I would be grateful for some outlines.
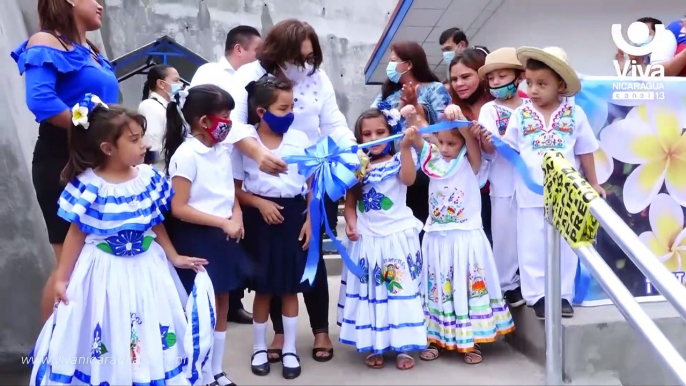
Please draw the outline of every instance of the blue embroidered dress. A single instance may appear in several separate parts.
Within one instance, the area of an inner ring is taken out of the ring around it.
[[[338,323],[341,327],[340,342],[355,346],[359,352],[382,353],[388,351],[404,352],[424,349],[428,343],[422,305],[419,293],[421,273],[424,265],[418,235],[422,225],[405,203],[407,188],[399,179],[400,165],[400,152],[389,160],[374,164],[362,183],[362,194],[357,206],[357,229],[360,236],[359,241],[349,242],[347,250],[352,260],[362,268],[366,275],[358,277],[343,268],[342,282],[338,305]]]
[[[185,293],[180,292],[180,283],[161,246],[156,243],[152,227],[164,221],[163,212],[168,211],[173,192],[166,178],[149,165],[139,165],[137,178],[121,183],[108,183],[89,169],[69,183],[59,199],[59,215],[86,234],[85,242],[72,273],[66,294],[70,304],[60,303],[42,330],[33,352],[34,364],[30,385],[189,385],[202,383],[202,365],[209,359],[214,326],[214,292],[207,274],[198,275],[184,314]]]

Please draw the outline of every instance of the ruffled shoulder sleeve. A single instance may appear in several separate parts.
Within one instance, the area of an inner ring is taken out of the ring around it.
[[[67,73],[77,71],[84,67],[91,64],[90,54],[87,48],[79,47],[75,47],[71,51],[66,51],[43,45],[38,45],[27,48],[28,40],[11,52],[11,56],[17,64],[20,74],[22,74],[30,67],[40,67],[49,66],[61,73]],[[98,59],[105,68],[112,69],[111,64],[102,55],[98,55]]]
[[[97,175],[90,169],[81,174],[66,186],[58,201],[58,215],[68,222],[77,224],[82,231],[88,234],[103,235],[114,234],[124,230],[145,231],[162,222],[165,214],[169,211],[173,191],[167,178],[161,173],[150,165],[138,165],[138,177],[126,182],[116,184],[107,182]]]
[[[378,165],[373,165],[372,169],[366,174],[362,182],[363,184],[378,183],[392,177],[395,177],[400,172],[401,164],[401,153],[398,152],[389,160]],[[417,169],[419,168],[419,160],[416,152],[413,148],[411,152],[414,164]]]

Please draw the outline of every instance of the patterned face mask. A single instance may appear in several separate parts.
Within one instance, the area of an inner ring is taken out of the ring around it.
[[[214,116],[207,116],[212,122],[213,124],[205,129],[215,143],[219,143],[224,141],[228,135],[232,126],[232,122],[230,120]]]
[[[496,88],[490,88],[490,94],[497,99],[504,100],[510,99],[514,97],[517,93],[518,88],[514,80],[511,82],[503,86]]]

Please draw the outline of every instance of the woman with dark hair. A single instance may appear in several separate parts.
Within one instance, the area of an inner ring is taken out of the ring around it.
[[[25,74],[26,104],[40,124],[38,137],[33,154],[32,169],[33,182],[38,202],[44,218],[55,257],[59,260],[66,235],[70,224],[58,216],[58,199],[64,187],[60,182],[60,175],[69,158],[67,129],[71,126],[71,108],[82,100],[85,94],[90,93],[97,95],[107,104],[117,103],[119,95],[118,82],[111,65],[100,52],[98,48],[86,38],[86,32],[98,30],[101,26],[102,8],[96,0],[67,1],[63,0],[38,0],[37,8],[41,31],[35,34],[11,53],[21,74]],[[55,277],[53,273],[46,284],[41,304],[43,321],[47,320],[54,306]]]
[[[246,156],[255,160],[261,170],[270,173],[286,172],[286,165],[282,160],[257,142],[254,128],[248,124],[248,94],[245,88],[250,82],[266,77],[274,77],[290,81],[293,85],[294,103],[294,120],[289,129],[303,131],[310,141],[305,148],[316,143],[323,137],[330,137],[341,146],[355,144],[355,138],[337,104],[332,82],[321,68],[323,57],[317,34],[309,24],[293,19],[287,19],[278,23],[269,31],[257,53],[257,60],[238,69],[234,76],[230,91],[236,104],[231,116],[233,127],[226,142],[233,143]],[[329,361],[333,356],[333,346],[329,336],[328,327],[329,296],[326,269],[321,253],[313,287],[303,294],[315,340],[312,355],[314,360],[321,362]],[[275,331],[274,341],[268,351],[270,363],[282,360],[282,350],[284,340],[280,298],[272,297],[270,315]]]
[[[453,94],[453,103],[460,107],[463,113],[468,120],[475,121],[478,119],[482,106],[487,103],[495,99],[490,93],[488,80],[480,78],[477,71],[485,64],[486,57],[489,52],[485,47],[475,47],[466,49],[462,52],[456,55],[449,65],[450,78]],[[491,208],[488,183],[481,188],[481,213],[484,230],[490,242],[492,243],[491,226]],[[487,173],[480,173],[487,176]]]
[[[383,101],[388,103],[391,107],[399,110],[406,105],[414,106],[420,117],[428,124],[435,124],[444,112],[445,107],[450,103],[450,94],[429,67],[425,52],[419,43],[406,41],[396,43],[391,46],[390,61],[387,68],[387,79],[382,86],[382,90],[370,107],[376,107]],[[406,202],[411,209],[416,218],[423,222],[427,220],[429,214],[428,199],[428,190],[429,178],[423,173],[417,173],[415,183],[408,187]],[[424,235],[422,231],[420,238]]]
[[[161,171],[165,171],[164,160],[161,156],[163,145],[163,141],[166,130],[166,108],[172,96],[180,90],[183,85],[180,81],[180,77],[178,71],[172,67],[164,64],[160,64],[151,68],[148,73],[146,81],[143,88],[143,100],[139,105],[138,112],[146,118],[147,122],[146,138],[150,147],[148,151],[149,157],[148,161],[153,164]]]

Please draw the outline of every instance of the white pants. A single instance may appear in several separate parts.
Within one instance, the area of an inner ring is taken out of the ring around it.
[[[546,256],[545,245],[544,214],[543,207],[538,208],[519,208],[517,215],[518,240],[517,244],[519,257],[522,294],[528,305],[533,305],[545,295],[545,274]],[[562,238],[560,262],[561,270],[561,290],[562,298],[571,302],[574,295],[574,285],[578,261],[578,258],[566,241]]]
[[[519,226],[517,223],[517,204],[514,196],[506,197],[495,197],[491,196],[491,214],[492,218],[491,223],[494,261],[497,269],[501,288],[503,292],[513,290],[519,286],[520,279],[517,271],[519,267],[517,243],[517,230]]]

